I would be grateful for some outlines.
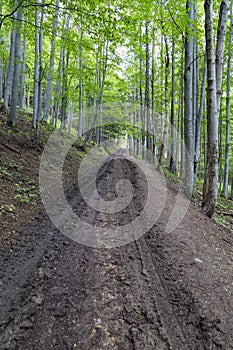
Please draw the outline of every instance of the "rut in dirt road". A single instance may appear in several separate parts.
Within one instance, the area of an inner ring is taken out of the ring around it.
[[[98,249],[81,245],[64,236],[53,226],[44,212],[23,234],[24,238],[20,245],[12,247],[11,253],[2,249],[1,260],[5,261],[2,271],[1,325],[1,336],[0,349],[35,350],[58,350],[71,349],[92,350],[103,349],[107,350],[122,349],[170,350],[199,349],[231,349],[229,339],[225,338],[218,324],[211,313],[205,314],[201,304],[186,284],[184,279],[169,261],[164,246],[165,226],[171,211],[171,206],[174,197],[169,190],[166,204],[160,219],[143,237],[127,245],[110,249]],[[116,186],[120,178],[129,179],[134,189],[132,201],[126,209],[114,214],[105,214],[89,207],[82,198],[77,183],[68,191],[67,198],[76,214],[81,218],[94,226],[103,227],[106,232],[108,227],[118,226],[127,224],[139,215],[146,201],[147,191],[146,179],[142,171],[123,156],[119,155],[110,159],[99,174],[97,181],[97,188],[102,197],[112,202],[117,195]]]

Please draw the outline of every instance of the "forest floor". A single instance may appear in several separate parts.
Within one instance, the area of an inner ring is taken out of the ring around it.
[[[166,233],[165,227],[177,197],[177,184],[167,181],[168,192],[164,209],[157,223],[141,238],[127,245],[110,249],[98,249],[78,244],[62,234],[53,226],[40,201],[37,182],[39,162],[44,143],[48,135],[35,146],[27,132],[9,132],[2,116],[0,145],[1,155],[0,199],[1,203],[0,277],[0,349],[31,350],[64,350],[68,349],[93,350],[135,349],[140,350],[233,349],[233,237],[232,232],[203,215],[200,208],[195,204],[191,204],[182,222],[172,233]],[[145,199],[145,180],[136,167],[129,165],[123,156],[119,155],[112,160],[101,177],[99,183],[100,191],[104,197],[112,183],[117,183],[119,172],[114,170],[116,167],[137,186],[137,195],[129,211],[122,211],[114,220],[114,225],[121,225],[131,220],[143,204]],[[64,178],[67,190],[67,199],[77,215],[97,227],[104,227],[106,231],[112,225],[107,215],[92,211],[82,200],[76,180],[78,163],[82,153],[74,149],[67,159]]]

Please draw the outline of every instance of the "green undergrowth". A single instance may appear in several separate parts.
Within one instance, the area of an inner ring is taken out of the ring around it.
[[[176,173],[172,173],[167,167],[163,167],[162,170],[163,173],[167,179],[175,183],[180,183],[181,181],[178,174]]]
[[[213,220],[219,224],[231,230],[233,230],[233,200],[230,198],[226,198],[222,196],[220,192],[219,193],[215,214],[213,216]],[[201,206],[202,201],[203,181],[204,180],[197,179],[196,186],[194,192],[192,201],[198,205]],[[178,175],[173,173],[169,171],[168,167],[164,167],[163,166],[162,171],[166,178],[174,183],[181,183],[181,181]]]
[[[54,132],[55,128],[49,124],[42,122],[40,126],[40,131],[37,139],[34,138],[34,131],[32,125],[32,113],[27,111],[23,112],[18,111],[17,123],[15,127],[9,125],[6,114],[0,114],[0,209],[0,242],[5,241],[10,242],[11,238],[20,232],[21,228],[30,223],[40,209],[42,204],[41,201],[39,183],[39,167],[44,148],[50,136]],[[77,169],[80,159],[84,158],[90,147],[89,143],[82,147],[83,140],[77,137],[77,141],[70,149],[67,155],[63,171],[64,179],[64,185],[67,186],[72,182],[72,178],[76,179]]]

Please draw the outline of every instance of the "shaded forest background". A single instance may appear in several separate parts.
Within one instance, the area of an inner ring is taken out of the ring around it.
[[[109,1],[55,1],[35,0],[7,1],[3,0],[0,5],[0,44],[0,90],[1,110],[7,115],[9,126],[15,130],[20,127],[18,120],[27,114],[27,121],[32,127],[32,137],[36,143],[44,131],[44,124],[60,130],[61,134],[72,133],[79,135],[80,145],[91,141],[99,146],[104,139],[124,137],[132,155],[154,161],[159,168],[169,172],[171,177],[183,179],[188,197],[202,192],[202,206],[208,216],[212,216],[221,197],[233,199],[232,105],[232,36],[233,30],[232,1],[127,1],[123,0]],[[227,216],[232,217],[233,213],[227,208]]]

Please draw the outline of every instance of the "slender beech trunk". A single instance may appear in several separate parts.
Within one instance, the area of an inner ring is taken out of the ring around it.
[[[62,49],[63,53],[62,54],[63,58],[62,67],[62,78],[61,99],[61,118],[60,133],[62,130],[66,130],[67,115],[68,99],[68,70],[70,53],[68,47],[66,50],[65,40],[64,40]],[[69,32],[70,28],[70,21],[71,17],[69,14],[67,17],[65,32],[65,38],[66,38]]]
[[[168,40],[166,34],[164,34],[165,49],[166,53],[165,58],[165,117],[163,133],[162,138],[162,142],[160,148],[159,160],[158,161],[160,167],[163,163],[163,160],[166,147],[167,138],[168,130],[169,110],[169,77],[170,61],[170,57],[168,44]]]
[[[23,18],[22,10],[19,8],[16,15],[17,23],[15,38],[15,45],[14,60],[13,79],[12,83],[11,100],[10,118],[10,122],[13,126],[14,125],[16,124],[16,120],[18,97],[18,92],[19,78],[20,70],[21,62],[20,64],[21,54],[21,36],[22,16]]]
[[[47,82],[45,95],[44,114],[44,120],[47,121],[48,119],[50,103],[51,98],[52,84],[52,80],[54,68],[55,48],[57,34],[58,20],[59,10],[59,6],[60,0],[56,0],[56,5],[54,21],[53,29],[53,33],[51,45],[50,60],[49,71],[47,79]]]
[[[43,29],[44,11],[44,7],[42,7],[41,12],[40,24],[39,43],[39,72],[38,91],[38,102],[37,117],[36,126],[35,135],[37,138],[39,131],[39,124],[41,119],[42,109],[42,86],[43,72],[42,59],[43,39]],[[42,0],[42,5],[44,5],[44,0]]]
[[[4,102],[5,112],[8,114],[9,101],[12,87],[13,76],[14,68],[14,64],[15,58],[14,60],[15,48],[15,34],[16,36],[15,27],[15,16],[16,14],[14,12],[13,16],[13,20],[11,34],[10,47],[10,51],[9,62],[7,70],[5,87],[4,94]]]
[[[66,50],[64,45],[62,49],[63,50],[62,57],[63,55],[62,70],[62,78],[61,97],[61,121],[60,130],[62,133],[62,130],[66,130],[67,109],[67,94],[68,90],[67,79],[67,70],[69,62],[69,54]]]
[[[159,116],[159,121],[160,121],[158,126],[159,130],[159,136],[160,144],[157,157],[158,157],[158,168],[160,165],[159,160],[161,152],[161,147],[163,147],[162,136],[163,138],[164,120],[164,93],[163,95],[164,87],[165,73],[164,62],[165,64],[164,55],[165,57],[164,50],[164,38],[161,32],[160,41],[160,68],[159,66],[160,76],[159,82],[160,90],[158,91],[157,100],[160,102],[159,107],[160,111]]]
[[[226,29],[226,25],[227,21],[229,4],[229,0],[223,0],[221,3],[220,8],[217,37],[216,52],[216,81],[217,103],[217,115],[219,118],[220,112],[221,101],[222,91],[222,79],[223,65],[224,53],[225,45]]]
[[[78,132],[79,136],[82,136],[83,132],[83,57],[82,38],[82,33],[81,35],[81,43],[79,49],[79,115],[78,128]]]
[[[192,81],[193,107],[193,137],[195,141],[196,124],[196,121],[198,114],[199,90],[199,66],[198,45],[198,34],[196,28],[194,32],[193,43],[193,61],[192,65],[193,67],[192,72],[193,74]],[[194,1],[193,10],[193,19],[197,24],[198,22],[198,13],[197,2],[196,0]],[[194,155],[195,153],[195,148],[194,150]]]
[[[203,73],[200,100],[200,104],[199,109],[196,120],[195,129],[195,141],[194,160],[194,183],[196,186],[197,173],[198,169],[199,157],[200,149],[201,129],[201,125],[203,116],[205,101],[205,94],[207,75],[207,65],[206,58],[205,56],[204,63]]]
[[[152,143],[153,143],[152,146],[153,160],[155,161],[155,154],[156,136],[156,130],[157,124],[155,118],[156,118],[155,111],[155,30],[153,30],[152,46],[152,50],[151,77],[151,117],[153,130]]]
[[[184,137],[184,46],[182,49],[181,63],[180,82],[180,135],[181,139],[180,146],[180,175],[181,179],[184,179],[185,173],[185,156]]]
[[[61,85],[62,73],[63,55],[63,42],[61,45],[60,51],[60,55],[58,68],[56,80],[57,82],[54,88],[54,99],[52,117],[52,125],[55,126],[57,125],[58,118],[59,112],[59,107],[61,96]]]
[[[35,50],[34,69],[34,79],[33,98],[33,126],[36,131],[37,118],[38,112],[38,101],[39,81],[39,14],[38,10],[39,0],[36,0],[35,2],[37,6],[36,5],[35,14]]]
[[[190,32],[192,26],[190,23],[186,31],[185,48],[185,64],[184,87],[184,99],[185,103],[184,124],[184,130],[185,152],[185,183],[186,193],[190,198],[193,192],[194,178],[194,166],[193,162],[194,156],[194,144],[193,121],[193,65],[193,36]],[[187,12],[190,20],[193,20],[193,6],[190,1],[186,1],[186,6]]]
[[[26,98],[26,102],[27,108],[30,108],[30,103],[31,93],[31,89],[30,82],[28,82],[28,84],[26,86],[27,94]]]
[[[219,166],[219,191],[222,191],[222,187],[224,175],[224,171],[223,156],[224,151],[223,148],[223,112],[222,110],[223,100],[221,97],[221,102],[219,120],[219,127],[218,125],[219,132],[218,130],[219,138],[219,162],[218,160]]]
[[[92,102],[93,111],[92,113],[94,117],[92,120],[89,116],[89,118],[88,125],[89,123],[88,130],[88,131],[85,136],[85,139],[82,145],[85,145],[88,141],[92,139],[94,128],[98,119],[98,106],[97,108],[98,102],[97,104],[98,96],[98,77],[99,67],[98,48],[96,51],[95,67],[95,71],[93,83],[93,92],[94,90],[93,96],[93,100],[92,98],[93,104]]]
[[[146,141],[147,157],[148,161],[153,159],[150,159],[151,143],[151,137],[150,132],[151,134],[150,107],[150,58],[149,39],[148,26],[148,22],[146,22],[146,61],[145,86],[145,110],[146,130]]]
[[[142,57],[140,57],[140,63],[139,61],[140,71],[140,91],[140,115],[142,130],[142,136],[141,145],[142,157],[144,160],[145,156],[145,121],[143,109],[143,101],[142,84],[142,77],[143,71],[142,73],[143,68],[142,66],[143,62],[142,61]]]
[[[26,68],[26,59],[27,41],[27,37],[28,33],[27,26],[28,18],[26,15],[25,20],[26,24],[24,25],[26,26],[24,35],[22,51],[22,61],[21,70],[20,85],[19,102],[19,106],[20,110],[23,110],[25,105],[25,86]]]
[[[34,77],[36,77],[36,81],[34,81],[34,100],[35,100],[34,105],[33,116],[34,136],[35,140],[37,139],[39,131],[39,126],[41,117],[42,107],[42,80],[43,76],[42,57],[43,32],[44,6],[43,8],[44,2],[44,0],[41,1],[42,6],[40,16],[40,26],[38,31],[36,27],[36,34],[35,41],[36,39],[35,47],[36,51],[35,54],[35,58]],[[36,9],[37,14],[36,12],[35,20],[38,24],[39,21],[39,15]],[[36,97],[35,95],[36,93],[37,95]]]
[[[204,5],[205,11],[205,32],[206,42],[207,64],[207,136],[207,146],[206,169],[203,190],[203,201],[202,203],[203,209],[207,216],[212,217],[216,206],[218,191],[218,119],[217,102],[216,79],[216,70],[215,53],[214,42],[213,19],[213,0],[206,0]]]
[[[173,34],[172,39],[172,83],[171,102],[171,149],[170,160],[169,169],[172,173],[176,173],[176,158],[175,139],[175,38]]]
[[[69,104],[68,113],[68,134],[70,135],[71,133],[73,121],[74,113],[74,103],[72,100]]]
[[[229,171],[229,162],[230,140],[230,114],[231,116],[230,109],[231,87],[231,68],[232,52],[232,48],[233,24],[232,5],[232,1],[231,4],[231,9],[230,30],[230,34],[229,41],[228,54],[227,75],[227,87],[226,108],[226,132],[225,153],[225,157],[224,174],[224,178],[223,193],[224,197],[227,197],[228,193]]]
[[[103,96],[104,92],[105,84],[106,77],[108,64],[109,44],[109,40],[106,40],[106,41],[103,48],[103,52],[102,69],[103,67],[102,73],[99,69],[99,83],[100,87],[99,94],[97,101],[97,104],[96,109],[97,107],[96,114],[98,119],[97,119],[99,124],[97,137],[97,141],[98,145],[100,145],[102,138],[102,121],[103,101]]]

